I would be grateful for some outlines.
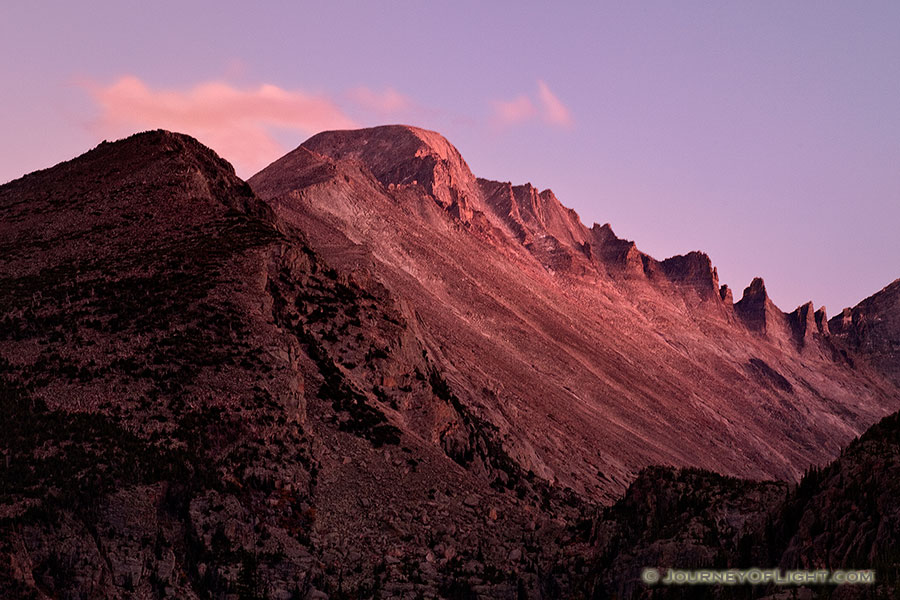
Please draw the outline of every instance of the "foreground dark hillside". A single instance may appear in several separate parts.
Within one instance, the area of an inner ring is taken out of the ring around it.
[[[303,523],[302,503],[307,502],[315,482],[315,463],[303,425],[305,407],[303,383],[296,370],[298,343],[272,325],[265,291],[269,268],[293,252],[284,235],[273,227],[270,213],[222,160],[190,138],[158,131],[100,147],[78,159],[15,181],[0,189],[3,253],[0,305],[0,396],[7,419],[3,438],[1,583],[4,597],[118,597],[127,592],[194,597],[199,589],[225,589],[239,572],[261,570],[257,554],[285,556],[292,568],[282,567],[276,576],[290,586],[292,577],[313,562],[308,542],[285,534]],[[287,516],[268,503],[277,483],[285,502],[297,509]],[[251,542],[270,526],[275,530],[259,548]],[[294,263],[309,268],[309,258],[294,251]]]
[[[595,524],[593,540],[594,597],[602,598],[897,598],[900,588],[900,412],[883,419],[845,449],[837,460],[825,467],[811,469],[796,487],[781,483],[744,481],[695,470],[647,469],[634,482],[623,499],[604,511]],[[756,587],[645,586],[640,576],[645,567],[688,569],[778,567],[784,570],[875,569],[876,585]]]

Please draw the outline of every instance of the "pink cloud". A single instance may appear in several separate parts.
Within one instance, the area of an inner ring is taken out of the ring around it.
[[[526,95],[521,95],[510,101],[494,101],[493,104],[495,117],[501,124],[513,124],[533,118],[537,115],[537,110],[532,101]]]
[[[285,90],[271,84],[245,89],[235,87],[228,83],[214,81],[201,83],[185,90],[152,88],[135,76],[126,76],[107,86],[90,84],[84,86],[100,109],[101,115],[91,126],[104,137],[125,135],[138,129],[163,128],[193,135],[233,163],[240,174],[248,176],[283,154],[286,149],[273,137],[273,132],[280,130],[296,131],[308,135],[327,129],[353,128],[356,124],[327,97],[296,90]]]
[[[573,119],[569,110],[556,95],[552,92],[544,81],[538,80],[538,91],[536,101],[525,95],[521,95],[510,101],[492,101],[494,123],[501,125],[512,125],[528,121],[539,117],[547,123],[551,125],[569,128],[573,125]]]
[[[379,92],[364,86],[360,86],[352,90],[348,93],[348,97],[356,104],[365,109],[383,115],[401,112],[410,110],[414,106],[409,97],[389,87]]]
[[[569,110],[549,88],[542,80],[538,80],[539,98],[543,109],[542,114],[545,120],[552,124],[559,125],[567,128],[573,126],[573,121]]]

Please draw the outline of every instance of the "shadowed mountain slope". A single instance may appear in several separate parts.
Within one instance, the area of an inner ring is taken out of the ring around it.
[[[852,308],[847,308],[827,323],[828,328],[853,354],[862,356],[888,375],[896,384],[900,385],[900,278]]]
[[[702,471],[651,468],[642,472],[621,500],[603,512],[594,524],[592,568],[596,571],[590,593],[599,598],[791,598],[868,599],[894,598],[900,589],[900,425],[900,412],[881,420],[843,450],[839,458],[823,468],[811,468],[797,485],[737,480]],[[875,570],[875,585],[763,586],[646,586],[641,580],[641,571],[648,567],[669,569],[778,567],[783,570]]]

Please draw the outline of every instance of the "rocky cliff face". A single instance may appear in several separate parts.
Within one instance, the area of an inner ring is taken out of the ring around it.
[[[423,129],[406,126],[386,126],[365,130],[335,131],[321,133],[311,138],[304,144],[304,148],[335,160],[355,160],[361,162],[384,185],[419,187],[424,190],[442,207],[462,221],[471,220],[474,210],[481,210],[480,196],[475,179],[461,155],[443,136]]]
[[[827,327],[836,339],[840,341],[843,347],[857,355],[863,356],[891,378],[896,383],[900,384],[900,306],[900,280],[896,280],[877,293],[862,301],[854,308],[847,308],[827,323]]]
[[[744,289],[741,300],[735,304],[735,312],[744,322],[748,329],[775,339],[779,339],[783,336],[787,329],[784,315],[769,298],[762,278],[755,278],[748,287]]]
[[[140,134],[0,187],[0,408],[7,417],[0,449],[0,597],[73,598],[571,597],[630,586],[591,565],[660,553],[706,560],[738,546],[757,558],[770,542],[741,539],[772,514],[784,560],[818,560],[802,542],[820,535],[818,525],[783,526],[781,497],[798,498],[784,483],[749,484],[700,471],[790,480],[837,455],[840,447],[900,402],[889,375],[892,356],[857,339],[894,339],[882,303],[867,303],[869,329],[853,329],[803,307],[789,317],[770,304],[761,282],[734,307],[708,256],[698,252],[657,262],[605,226],[586,227],[548,191],[475,179],[454,147],[434,132],[396,126],[318,135],[244,184],[218,156],[189,137],[160,131]],[[704,535],[719,540],[694,549],[656,544],[665,514],[678,514]],[[859,534],[847,547],[882,557],[893,538],[851,507]],[[625,512],[612,523],[593,517],[628,489]],[[644,499],[652,497],[657,517],[641,532],[627,511],[645,514]],[[694,468],[683,472],[660,470],[658,486],[644,469],[657,464]],[[874,477],[892,477],[891,463],[865,465]],[[834,499],[823,495],[817,509],[824,516]],[[650,554],[627,554],[646,543]]]

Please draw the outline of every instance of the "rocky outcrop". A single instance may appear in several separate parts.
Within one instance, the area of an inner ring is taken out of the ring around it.
[[[718,305],[721,300],[717,270],[713,265],[708,255],[698,251],[691,252],[685,255],[678,255],[659,261],[638,250],[634,242],[618,238],[608,223],[601,226],[595,224],[590,231],[591,235],[590,243],[593,254],[611,276],[645,280],[667,290],[671,285],[681,295],[686,298],[696,295],[702,301],[712,300]]]
[[[788,322],[792,332],[794,341],[800,349],[804,348],[814,342],[816,334],[820,334],[816,319],[814,307],[812,302],[807,302],[796,309],[791,313],[787,315]]]
[[[486,204],[506,225],[515,239],[523,245],[532,244],[534,232],[532,228],[527,227],[521,214],[512,184],[508,182],[498,182],[479,178],[477,181],[482,191]]]
[[[688,287],[697,292],[703,300],[716,299],[722,299],[719,295],[719,285],[717,269],[712,265],[709,256],[704,253],[695,251],[684,255],[679,255],[663,260],[660,264],[661,270],[670,281],[679,286]]]
[[[530,243],[536,236],[549,235],[554,237],[562,244],[573,248],[583,245],[590,236],[575,212],[562,206],[551,190],[540,191],[529,183],[515,186],[511,184],[478,179],[479,184],[485,196],[485,201],[495,214],[506,222],[514,232],[522,230],[528,233],[522,243]]]
[[[511,184],[482,179],[478,179],[486,204],[509,229],[512,236],[532,252],[542,263],[558,272],[578,273],[569,266],[586,258],[599,272],[618,278],[646,280],[662,285],[673,284],[680,293],[697,294],[701,300],[715,300],[718,296],[718,275],[708,256],[701,252],[693,252],[659,261],[639,251],[635,243],[617,237],[608,223],[587,229],[574,211],[563,206],[551,190],[540,191],[530,184],[515,186]]]
[[[457,150],[439,133],[409,126],[394,125],[357,130],[323,132],[305,141],[301,148],[337,160],[348,159],[361,161],[383,185],[410,186],[420,186],[453,216],[464,222],[471,221],[474,210],[482,210],[481,192],[467,164]]]
[[[489,211],[507,227],[512,237],[524,246],[543,265],[554,272],[572,274],[578,274],[595,270],[590,242],[590,234],[574,211],[563,206],[550,189],[541,191],[529,184],[521,185],[477,179]]]
[[[735,304],[735,311],[750,329],[765,334],[771,310],[771,302],[768,297],[763,279],[758,277],[753,279],[750,285],[744,289],[741,300]]]
[[[719,294],[721,299],[726,306],[732,307],[734,303],[733,298],[733,293],[727,284],[723,284],[719,290]]]
[[[772,302],[767,293],[763,279],[757,276],[743,292],[741,300],[733,305],[735,313],[743,322],[747,328],[756,333],[767,337],[775,343],[783,344],[792,339],[793,334],[786,315]]]
[[[863,356],[895,382],[900,383],[900,278],[877,293],[862,301],[853,308],[846,308],[838,315],[826,323],[833,336],[843,349]]]
[[[814,316],[817,329],[822,336],[826,337],[830,336],[830,331],[826,312],[826,308],[823,306],[816,311]]]
[[[851,308],[847,307],[829,321],[829,329],[837,335],[850,334],[853,328],[853,311]]]
[[[592,254],[596,256],[605,269],[613,276],[623,276],[627,278],[646,278],[651,262],[650,258],[638,250],[634,242],[620,238],[614,233],[609,223],[601,226],[595,223],[591,229],[591,240]]]

